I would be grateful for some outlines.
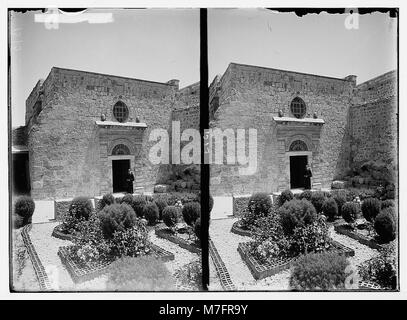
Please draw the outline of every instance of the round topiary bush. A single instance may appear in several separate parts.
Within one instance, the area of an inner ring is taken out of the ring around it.
[[[196,221],[196,222],[194,226],[194,232],[197,238],[200,239],[201,239],[201,220],[199,217]]]
[[[154,200],[154,202],[156,205],[159,211],[159,220],[162,220],[162,213],[165,207],[169,206],[168,205],[164,198],[158,198]]]
[[[391,241],[395,239],[396,235],[396,219],[393,207],[389,207],[382,210],[376,217],[374,222],[374,226],[375,230],[379,237],[382,242],[386,243]]]
[[[33,213],[34,213],[35,208],[35,204],[31,197],[27,196],[22,196],[18,198],[17,199],[14,205],[14,214],[17,215],[16,220],[16,224],[15,222],[16,227],[21,227],[27,224],[31,223]]]
[[[285,235],[291,235],[296,227],[304,226],[312,223],[316,220],[317,216],[316,211],[312,204],[308,201],[304,199],[300,200],[295,199],[285,203],[278,209],[277,213],[279,214],[282,227]]]
[[[126,204],[132,207],[133,207],[133,195],[131,194],[125,194],[121,199],[120,203]]]
[[[99,203],[99,210],[102,210],[104,207],[115,203],[115,199],[113,195],[110,193],[104,195],[103,196],[100,202]]]
[[[293,290],[321,290],[328,291],[326,290],[345,289],[345,281],[348,275],[345,272],[346,267],[348,266],[348,262],[345,256],[335,253],[313,253],[302,256],[293,263],[290,278],[290,285]]]
[[[182,209],[182,215],[184,220],[188,225],[193,226],[197,219],[200,218],[201,213],[200,210],[201,208],[199,203],[195,202],[191,202],[185,204]]]
[[[342,207],[341,211],[343,219],[348,223],[354,223],[356,220],[360,209],[358,204],[354,202],[346,202]]]
[[[172,228],[174,228],[178,220],[179,214],[179,208],[175,206],[168,206],[163,210],[162,217],[163,221],[167,227]]]
[[[329,221],[334,221],[336,216],[338,215],[338,207],[336,201],[332,198],[327,198],[324,203],[322,209],[322,211]]]
[[[137,217],[133,209],[129,205],[125,204],[113,204],[102,209],[98,214],[98,216],[103,234],[105,239],[112,239],[115,232],[123,232],[127,229],[133,227],[136,223]]]
[[[372,222],[374,221],[376,217],[380,212],[381,208],[381,203],[379,202],[381,201],[376,198],[366,198],[362,203],[361,209],[362,211],[363,216],[367,221]]]
[[[91,200],[86,197],[84,197],[80,196],[73,199],[69,207],[68,212],[70,216],[78,220],[88,220],[90,216],[92,213],[92,205]]]
[[[155,202],[148,202],[144,207],[144,216],[150,225],[154,225],[157,221],[159,218],[159,210]]]
[[[144,214],[144,207],[147,203],[147,202],[144,196],[140,195],[137,195],[133,197],[133,200],[132,207],[134,211],[138,217],[142,218]]]
[[[316,191],[318,192],[314,192],[311,197],[311,202],[313,205],[317,213],[321,213],[322,211],[322,207],[326,199],[324,192],[320,191]]]
[[[286,202],[291,201],[294,197],[293,193],[289,190],[283,190],[278,198],[278,202],[279,206],[281,206]]]
[[[381,202],[381,209],[384,209],[390,207],[395,207],[395,201],[390,199],[388,199]]]
[[[256,217],[262,217],[267,216],[270,211],[272,207],[272,202],[269,194],[265,193],[254,193],[250,198],[248,202],[248,211],[254,215]]]

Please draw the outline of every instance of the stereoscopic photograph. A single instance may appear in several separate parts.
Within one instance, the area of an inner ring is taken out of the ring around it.
[[[210,175],[210,191],[213,201],[209,231],[210,273],[210,289],[216,291],[338,291],[367,290],[371,291],[398,290],[398,80],[397,61],[398,12],[394,10],[359,12],[357,8],[330,11],[313,9],[276,11],[263,9],[208,9],[209,116],[212,136]]]
[[[11,273],[10,289],[15,292],[69,291],[202,291],[200,227],[200,168],[187,145],[192,132],[199,131],[199,9],[89,9],[77,11],[49,8],[42,10],[9,10],[10,85],[10,167]]]

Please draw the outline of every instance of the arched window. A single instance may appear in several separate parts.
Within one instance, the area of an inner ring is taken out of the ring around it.
[[[296,97],[292,100],[291,105],[291,113],[297,118],[302,118],[305,116],[306,112],[306,107],[305,103],[301,98],[297,97]]]
[[[121,101],[119,101],[114,105],[113,110],[113,114],[117,121],[121,122],[125,122],[128,118],[129,114],[128,108],[127,108],[126,104]]]
[[[292,142],[289,149],[291,151],[306,151],[308,150],[307,146],[305,142],[300,140],[296,140]]]
[[[130,150],[129,149],[126,145],[122,144],[119,144],[115,146],[112,151],[112,155],[128,155],[130,154]]]

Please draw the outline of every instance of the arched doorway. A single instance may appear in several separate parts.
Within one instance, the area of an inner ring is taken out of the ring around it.
[[[128,171],[131,167],[131,161],[129,157],[130,153],[130,149],[124,144],[117,144],[112,151],[112,156],[114,156],[114,159],[112,159],[112,171],[113,189],[113,193],[124,192],[127,190],[126,178]]]
[[[296,140],[291,143],[289,149],[290,171],[290,189],[302,188],[306,187],[305,186],[305,181],[304,177],[306,166],[308,163],[308,148],[305,142],[301,140]]]

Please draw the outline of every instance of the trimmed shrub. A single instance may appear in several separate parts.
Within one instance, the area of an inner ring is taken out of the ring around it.
[[[381,202],[381,209],[384,209],[390,207],[395,207],[395,201],[390,199],[388,199]]]
[[[159,220],[162,220],[162,213],[165,207],[169,206],[168,205],[164,198],[158,198],[154,200],[154,202],[156,205],[159,211]]]
[[[299,198],[302,199],[307,199],[305,200],[311,201],[312,193],[312,191],[308,190],[303,191],[300,195],[299,193]]]
[[[121,199],[120,203],[129,205],[129,206],[133,207],[133,195],[131,194],[125,194]]]
[[[328,290],[343,289],[345,286],[345,280],[348,275],[344,272],[348,264],[346,257],[335,253],[312,253],[299,258],[298,260],[294,262],[291,272],[290,279],[290,285],[293,290]]]
[[[282,227],[285,234],[288,235],[292,234],[295,228],[303,226],[310,224],[315,221],[317,216],[316,211],[312,204],[306,200],[298,200],[294,199],[285,203],[278,209],[278,213],[280,217]]]
[[[396,235],[396,219],[393,207],[389,207],[382,210],[376,217],[374,223],[374,228],[380,239],[382,241],[386,243],[391,241],[395,239]]]
[[[132,208],[138,217],[142,218],[144,214],[144,207],[147,203],[147,202],[144,196],[140,195],[136,195],[133,197]]]
[[[74,217],[78,220],[88,220],[92,212],[92,204],[90,200],[86,197],[84,197],[80,196],[73,199],[69,207],[68,211],[70,215],[70,216]]]
[[[281,206],[286,202],[291,201],[294,197],[293,193],[289,190],[283,190],[278,198],[278,202],[279,206]]]
[[[182,209],[182,215],[184,220],[188,225],[193,226],[197,219],[200,218],[201,213],[200,210],[201,208],[199,203],[194,202],[190,202],[185,204]]]
[[[265,193],[254,193],[250,198],[248,202],[248,211],[253,214],[257,217],[263,217],[268,215],[270,211],[272,206],[272,202],[269,194]]]
[[[378,214],[380,213],[381,205],[380,200],[379,200],[375,198],[366,198],[362,203],[361,207],[362,213],[365,219],[370,222],[373,222]]]
[[[194,232],[197,238],[200,239],[201,239],[201,220],[199,217],[196,221],[196,222],[194,226]]]
[[[31,197],[27,196],[22,196],[18,198],[17,199],[14,205],[14,213],[19,217],[16,217],[16,221],[20,221],[15,223],[16,228],[17,226],[21,227],[27,224],[31,223],[33,213],[34,213],[35,208],[35,204]]]
[[[144,257],[134,258],[125,257],[114,262],[109,267],[108,278],[106,286],[108,291],[171,291],[175,290],[175,282],[170,272],[162,261],[152,256],[142,256]]]
[[[144,211],[143,209],[144,214],[143,215],[150,225],[154,225],[157,221],[159,218],[159,210],[157,206],[154,202],[148,202],[144,207]]]
[[[342,190],[337,191],[333,192],[332,191],[332,196],[335,201],[337,205],[338,211],[338,215],[340,216],[342,215],[341,210],[343,205],[347,202],[346,191]]]
[[[145,200],[148,204],[148,202],[153,202],[154,200],[153,196],[151,195],[143,195],[145,199]]]
[[[113,195],[110,193],[104,195],[103,196],[100,202],[99,203],[98,209],[101,210],[106,206],[110,205],[115,203],[115,199]]]
[[[338,207],[336,201],[332,198],[327,198],[324,203],[322,209],[322,211],[329,221],[334,221],[336,216],[338,215]]]
[[[341,211],[343,219],[348,223],[354,223],[356,220],[360,209],[358,204],[354,202],[346,202],[342,207]]]
[[[98,213],[98,217],[100,221],[103,234],[105,239],[112,239],[115,232],[122,232],[128,229],[133,227],[136,223],[137,217],[133,209],[129,205],[125,204],[113,204],[106,207]]]
[[[176,225],[178,221],[179,213],[179,208],[175,206],[166,206],[168,207],[164,208],[162,215],[163,221],[167,227],[172,228],[174,228]]]
[[[318,192],[314,192],[311,197],[311,202],[313,205],[317,213],[321,213],[322,211],[322,207],[326,199],[325,193],[321,191],[316,191]]]

